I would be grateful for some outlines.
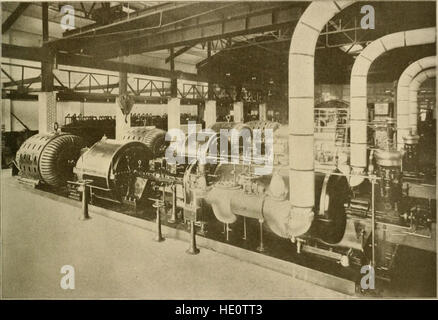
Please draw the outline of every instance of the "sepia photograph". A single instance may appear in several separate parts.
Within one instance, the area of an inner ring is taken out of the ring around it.
[[[1,6],[1,232],[0,300],[173,300],[165,318],[195,317],[210,318],[227,316],[256,317],[269,315],[268,300],[386,300],[437,299],[436,176],[437,143],[436,130],[436,0],[411,1],[259,1],[2,1]]]

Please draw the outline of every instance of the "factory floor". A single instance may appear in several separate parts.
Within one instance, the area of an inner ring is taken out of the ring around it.
[[[25,187],[17,185],[9,170],[3,170],[1,179],[2,245],[2,297],[7,299],[20,298],[47,298],[51,299],[96,298],[169,299],[278,299],[301,298],[339,298],[348,297],[337,292],[203,248],[199,255],[193,256],[185,253],[188,243],[169,238],[164,242],[158,243],[151,240],[155,236],[152,232],[99,215],[92,213],[92,219],[87,221],[79,221],[80,209],[67,203],[60,202],[29,191]],[[74,267],[75,277],[75,290],[65,290],[61,288],[60,283],[63,276],[60,271],[63,265],[70,265]]]

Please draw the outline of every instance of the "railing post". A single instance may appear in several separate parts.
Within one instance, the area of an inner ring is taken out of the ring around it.
[[[78,191],[82,192],[82,210],[80,218],[83,221],[91,219],[89,215],[88,208],[88,204],[90,196],[90,188],[88,185],[92,183],[92,180],[81,180],[83,181],[78,181],[79,186]]]

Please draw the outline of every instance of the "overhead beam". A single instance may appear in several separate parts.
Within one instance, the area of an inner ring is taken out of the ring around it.
[[[131,33],[129,36],[117,34],[102,35],[106,40],[102,46],[96,41],[83,41],[89,39],[83,38],[61,39],[52,44],[68,51],[81,49],[84,53],[105,59],[116,58],[120,47],[125,47],[130,55],[145,52],[156,51],[174,47],[191,46],[211,40],[222,39],[245,34],[250,34],[279,29],[277,28],[297,22],[302,12],[302,4],[283,2],[275,5],[258,6],[254,8],[249,8],[236,13],[228,11],[227,16],[220,15],[210,16],[206,19],[197,19],[189,25],[185,26],[176,26],[158,29],[158,32],[148,33],[143,32]]]
[[[3,88],[6,88],[14,86],[23,86],[26,84],[30,84],[37,83],[41,82],[41,76],[37,76],[39,77],[35,77],[22,80],[16,81],[7,82],[3,83]]]
[[[100,59],[82,55],[75,55],[58,52],[57,55],[57,64],[62,65],[73,66],[113,71],[119,72],[121,70],[130,73],[146,75],[167,78],[175,78],[196,81],[206,81],[205,77],[198,76],[197,74],[178,71],[170,72],[172,71],[156,68],[136,65],[111,61],[107,61]],[[2,43],[2,57],[8,58],[44,62],[49,62],[48,58],[44,53],[42,48],[36,47],[26,47],[7,44]]]
[[[88,86],[83,86],[70,89],[73,91],[94,90],[103,90],[114,89],[119,87],[119,82],[111,84],[96,85]]]
[[[173,56],[171,55],[165,59],[165,63],[169,63],[171,61],[172,57],[173,59],[182,54],[186,52],[192,48],[194,46],[187,46],[185,47],[184,47],[180,49],[175,52],[174,52]]]
[[[116,98],[119,95],[115,94],[89,93],[82,92],[58,92],[57,97],[58,101],[84,101],[93,102],[114,103]],[[2,90],[2,99],[21,100],[27,100],[38,101],[38,95],[29,93],[22,93],[15,91],[7,92]],[[166,104],[168,98],[164,97],[150,96],[133,96],[135,102],[138,103],[154,104],[157,105],[162,104]],[[181,99],[181,103],[189,102],[185,104],[194,104],[194,99]]]
[[[102,25],[98,23],[89,24],[80,28],[64,31],[64,38],[73,37],[79,35],[83,35],[98,34],[106,32],[111,32],[123,30],[128,30],[134,28],[138,25],[145,25],[145,20],[148,19],[159,18],[159,16],[168,11],[172,11],[179,10],[186,7],[196,5],[192,3],[176,2],[169,2],[167,3],[162,3],[155,6],[146,8],[142,10],[130,13],[129,18],[121,18],[116,20],[112,23],[108,25]]]
[[[2,25],[2,34],[5,34],[12,26],[16,21],[28,7],[31,4],[29,3],[19,3],[18,7],[10,14],[6,20]]]
[[[182,17],[183,13],[192,15],[207,11],[212,7],[218,7],[220,4],[207,3],[179,2],[165,4],[156,10],[148,11],[139,16],[128,19],[124,19],[105,25],[92,27],[86,26],[75,30],[67,31],[61,39],[52,40],[50,44],[59,49],[62,48],[70,52],[77,52],[90,45],[90,39],[93,43],[93,47],[121,41],[129,36],[139,36],[158,32],[164,25],[168,28],[181,21],[179,18],[176,22],[174,16]]]
[[[1,53],[3,58],[8,58],[24,60],[35,61],[41,62],[44,58],[43,59],[42,48],[40,47],[27,47],[8,44],[2,43],[2,51]]]
[[[276,11],[260,12],[241,16],[237,18],[220,20],[164,32],[142,37],[124,42],[123,45],[128,46],[130,54],[134,54],[149,51],[161,50],[170,47],[186,46],[217,39],[229,38],[235,36],[275,30],[282,26],[297,22],[301,14],[301,8],[293,7],[286,10],[283,6],[283,9]],[[102,47],[97,51],[93,50],[89,53],[98,55],[103,53],[104,58],[110,57],[113,52]]]

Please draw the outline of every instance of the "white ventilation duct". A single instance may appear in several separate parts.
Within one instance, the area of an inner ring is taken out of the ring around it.
[[[397,112],[397,149],[400,150],[402,149],[404,144],[403,137],[407,136],[410,130],[409,121],[409,88],[413,78],[417,75],[422,71],[429,68],[436,66],[436,56],[430,56],[418,60],[411,64],[404,70],[399,79],[397,87],[397,102],[396,106]]]
[[[418,112],[418,92],[422,84],[427,80],[431,78],[436,78],[436,68],[432,68],[423,71],[413,78],[409,88],[409,126],[415,134],[417,132]]]
[[[289,53],[289,172],[289,189],[291,209],[288,221],[298,219],[308,221],[309,228],[313,220],[313,209],[315,201],[314,178],[314,57],[317,40],[321,31],[329,20],[346,7],[351,5],[354,1],[317,1],[311,3],[305,11],[298,22],[292,37]]]
[[[381,54],[394,49],[411,46],[435,43],[436,35],[436,31],[433,26],[432,28],[425,28],[394,33],[382,37],[374,41],[364,49],[356,59],[352,69],[350,88],[350,119],[351,137],[350,164],[354,173],[362,173],[367,165],[367,77],[370,66]]]

